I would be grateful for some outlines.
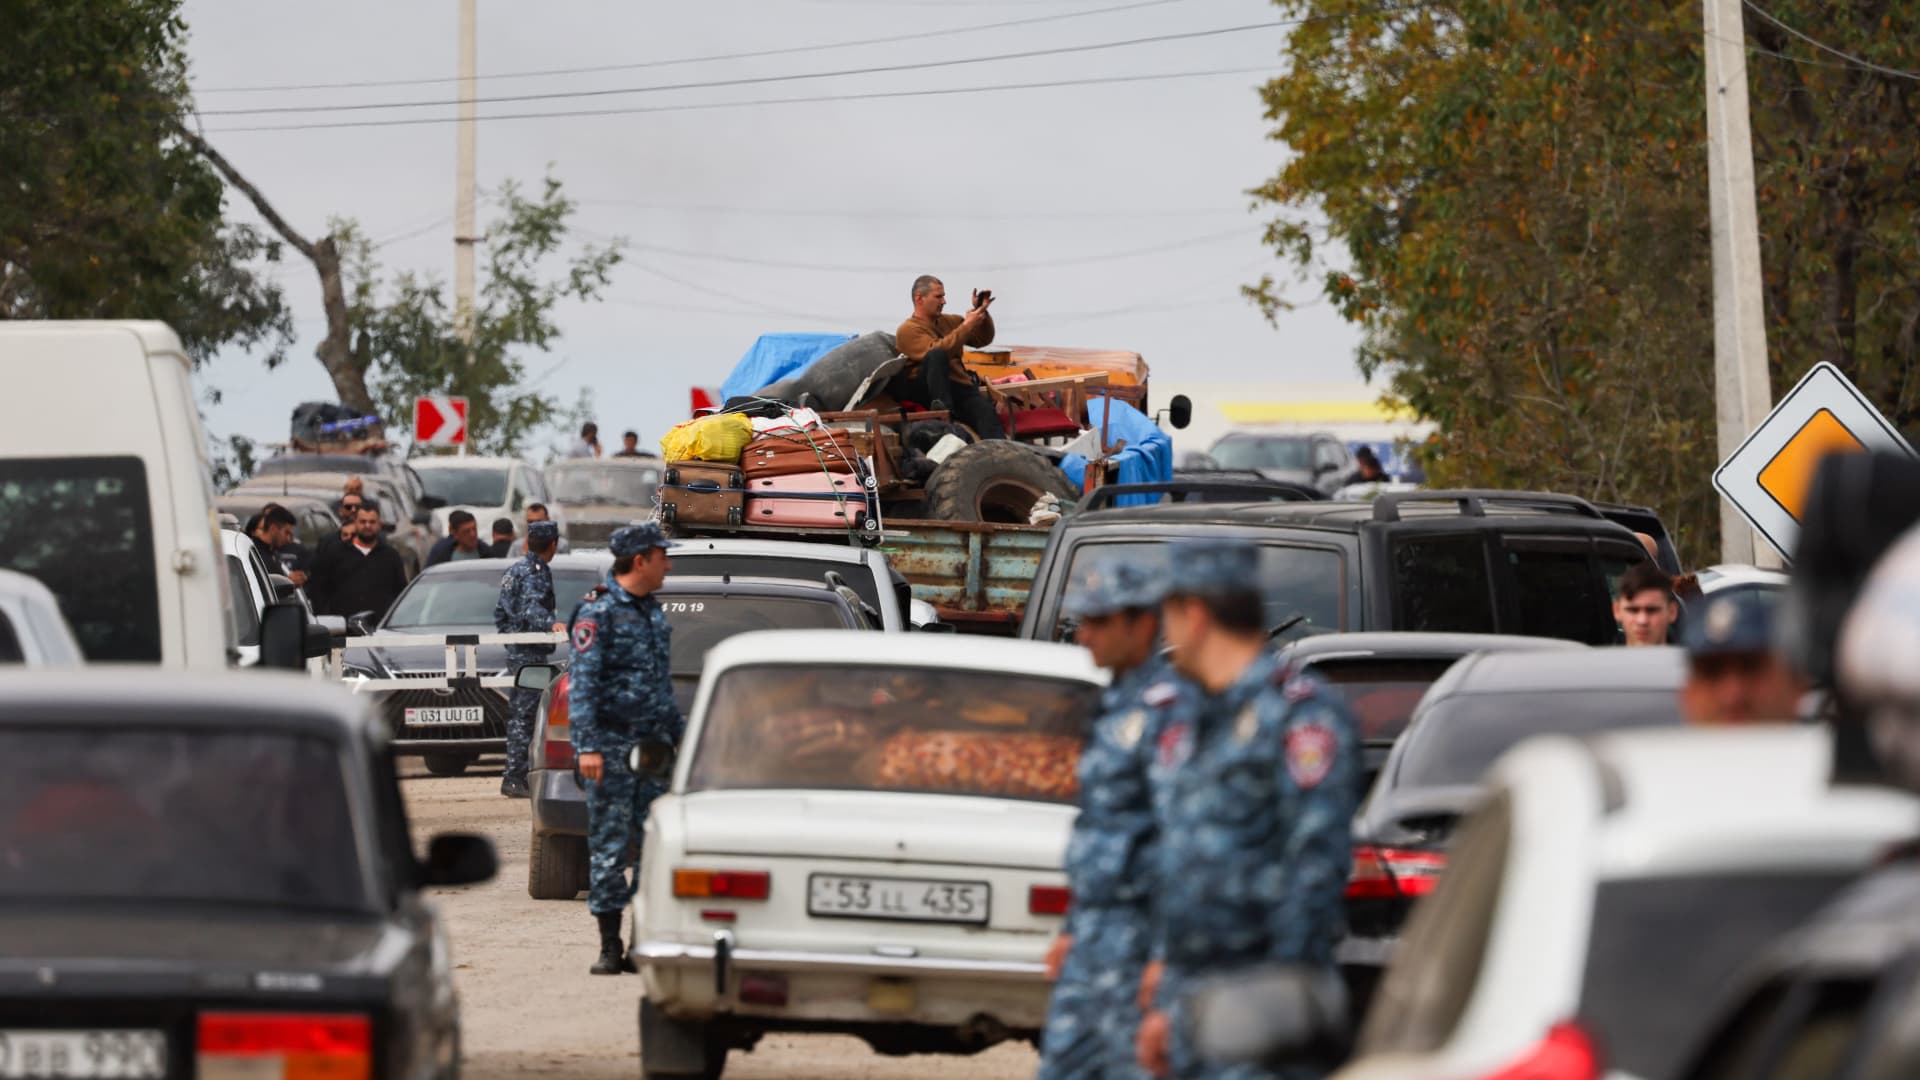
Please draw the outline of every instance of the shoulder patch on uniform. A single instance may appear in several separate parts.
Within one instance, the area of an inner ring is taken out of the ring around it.
[[[608,590],[604,584],[592,586],[583,596],[582,599],[587,600],[597,599],[607,594]]]
[[[597,637],[597,623],[591,619],[581,619],[575,625],[572,634],[572,644],[575,651],[582,652],[589,651]]]
[[[1138,742],[1145,730],[1146,718],[1144,711],[1136,709],[1124,714],[1115,730],[1115,741],[1123,749],[1132,749]]]
[[[1337,738],[1331,729],[1317,722],[1296,725],[1288,731],[1285,740],[1286,760],[1289,773],[1297,787],[1311,790],[1323,782],[1332,770],[1337,752]]]
[[[1141,700],[1149,706],[1158,707],[1172,703],[1178,697],[1178,689],[1172,682],[1162,681],[1151,685],[1144,690],[1141,695]]]

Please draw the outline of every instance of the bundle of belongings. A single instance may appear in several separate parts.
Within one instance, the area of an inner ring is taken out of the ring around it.
[[[297,451],[319,453],[363,453],[388,450],[383,421],[378,416],[341,404],[326,402],[307,402],[299,405],[292,411],[290,436],[293,448]]]
[[[661,519],[669,525],[718,526],[766,525],[877,531],[881,520],[872,469],[853,433],[826,427],[812,409],[783,409],[771,417],[725,412],[696,418],[673,428],[660,440],[666,464],[660,488]]]

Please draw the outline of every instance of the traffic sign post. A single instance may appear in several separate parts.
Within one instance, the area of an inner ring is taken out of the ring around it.
[[[1713,485],[1783,557],[1791,557],[1814,472],[1821,458],[1829,454],[1886,451],[1915,456],[1915,451],[1886,419],[1831,363],[1821,362],[1805,376],[1713,474]]]
[[[416,399],[414,414],[414,441],[417,446],[465,446],[467,439],[468,398],[455,396],[421,396]]]

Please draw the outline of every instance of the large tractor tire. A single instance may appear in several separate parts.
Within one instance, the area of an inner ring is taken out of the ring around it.
[[[1049,458],[1027,445],[1006,440],[988,439],[963,447],[943,461],[926,483],[926,514],[932,520],[1027,524],[1034,505],[1048,493],[1069,501],[1080,496],[1066,475]]]

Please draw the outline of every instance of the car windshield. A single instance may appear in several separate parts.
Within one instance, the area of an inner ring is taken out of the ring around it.
[[[1771,941],[1806,920],[1850,880],[1850,875],[1811,869],[1800,874],[1722,872],[1608,881],[1597,889],[1578,1018],[1607,1050],[1609,1067],[1636,1076],[1668,1076],[1679,1068],[1697,1033],[1700,1005],[1716,1000],[1743,967]],[[1711,932],[1702,933],[1702,913],[1709,913]]]
[[[491,507],[504,506],[507,501],[508,470],[503,467],[422,468],[418,471],[424,489],[428,495],[438,498],[447,506],[472,506]]]
[[[493,629],[493,609],[498,599],[504,569],[497,566],[487,570],[425,574],[417,578],[400,597],[382,625],[382,630],[402,631],[446,627]],[[564,621],[577,599],[602,580],[603,575],[590,569],[561,569],[553,572],[558,617]]]
[[[156,662],[161,659],[160,585],[145,465],[136,457],[12,458],[0,460],[0,502],[8,511],[0,517],[0,566],[34,576],[53,592],[88,661]]]
[[[1342,629],[1343,559],[1336,550],[1262,543],[1258,582],[1264,599],[1264,619],[1270,631],[1279,630],[1275,640],[1285,641]],[[1067,608],[1067,599],[1078,593],[1082,579],[1081,569],[1086,562],[1120,558],[1137,563],[1156,576],[1166,570],[1168,546],[1164,536],[1132,541],[1085,543],[1075,549],[1059,611]],[[1056,640],[1069,640],[1072,628],[1063,622],[1056,630]]]
[[[653,503],[660,476],[659,468],[607,464],[596,466],[572,466],[549,469],[546,475],[550,498],[557,503],[575,505],[600,503],[628,506],[648,506]]]
[[[1603,689],[1583,688],[1554,692],[1456,694],[1432,705],[1412,727],[1391,784],[1399,788],[1473,785],[1500,755],[1527,737],[1550,734],[1583,735],[1610,729],[1676,725],[1680,722],[1677,690],[1670,688]]]
[[[0,902],[95,901],[230,903],[323,909],[366,909],[369,905],[340,751],[328,740],[291,733],[109,728],[65,722],[57,725],[0,728]]]
[[[1402,733],[1423,693],[1455,662],[1452,658],[1393,658],[1365,657],[1312,661],[1311,671],[1340,690],[1355,715],[1363,739],[1372,742],[1392,741]]]
[[[1306,471],[1310,469],[1311,441],[1299,438],[1276,438],[1230,437],[1215,444],[1208,453],[1221,468],[1274,469]]]
[[[837,572],[865,603],[879,610],[880,604],[872,571],[863,566],[796,556],[773,556],[704,551],[692,546],[672,552],[676,572],[706,576],[756,577],[822,583],[829,572]]]
[[[849,663],[741,666],[727,671],[715,685],[691,768],[689,789],[819,789],[935,793],[1070,803],[1076,797],[1076,766],[1084,732],[1097,706],[1099,688],[1081,682],[1035,675],[895,665]]]

